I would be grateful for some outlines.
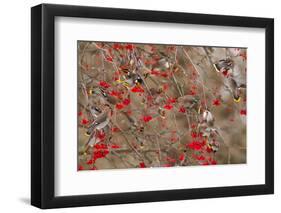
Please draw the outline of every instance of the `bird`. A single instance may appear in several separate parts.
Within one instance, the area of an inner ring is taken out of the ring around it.
[[[121,84],[127,88],[131,88],[135,86],[139,86],[143,84],[143,80],[141,76],[137,73],[134,71],[125,70],[127,71],[122,75],[122,79],[120,79],[116,80],[116,82]],[[124,73],[124,70],[123,71]]]
[[[85,85],[86,84],[81,83],[79,89],[81,89],[82,94],[81,99],[82,97],[81,104],[82,102],[84,106],[87,106],[89,102],[89,97],[87,89]]]
[[[138,73],[133,72],[129,72],[125,77],[126,80],[125,80],[130,86],[131,87],[136,86],[140,86],[143,82],[143,81],[141,77]]]
[[[214,117],[210,111],[209,110],[205,110],[202,115],[203,120],[202,121],[207,124],[207,126],[211,127],[214,126],[214,121],[215,121]]]
[[[90,136],[88,141],[86,144],[86,146],[94,145],[92,144],[96,142],[95,137],[96,130],[102,130],[108,126],[110,121],[110,117],[112,112],[111,108],[109,106],[105,106],[105,108],[88,127],[88,129],[86,133],[86,136]]]
[[[212,149],[212,152],[216,153],[219,149],[220,144],[216,141],[214,139],[212,140],[207,142],[207,146],[211,151]]]
[[[166,117],[166,110],[161,107],[159,107],[158,112],[161,117],[164,118]]]
[[[217,72],[223,73],[223,72],[227,71],[228,77],[225,82],[233,97],[234,102],[238,103],[239,101],[240,103],[241,95],[241,90],[242,88],[246,88],[246,85],[244,84],[238,84],[233,72],[234,68],[234,62],[232,59],[228,58],[224,59],[218,61],[220,62],[213,64]]]
[[[95,118],[99,117],[97,116],[103,111],[101,109],[96,106],[91,106],[90,108],[90,112],[93,117]]]
[[[230,70],[234,67],[234,63],[233,60],[229,59],[231,58],[225,58],[227,59],[222,59],[218,61],[219,62],[213,64],[214,67],[217,72],[229,71]]]
[[[158,61],[159,67],[160,69],[165,70],[170,68],[170,64],[168,59],[164,58],[163,58]]]
[[[92,132],[93,129],[98,129],[98,130],[102,129],[106,126],[108,125],[110,118],[111,113],[111,109],[110,108],[106,106],[105,110],[100,114],[97,117],[89,126],[88,131]]]
[[[230,78],[227,80],[227,84],[228,88],[230,91],[233,97],[233,99],[236,103],[240,102],[241,98],[241,90],[242,88],[246,88],[246,86],[247,85],[243,84],[238,85],[238,84],[234,78]]]

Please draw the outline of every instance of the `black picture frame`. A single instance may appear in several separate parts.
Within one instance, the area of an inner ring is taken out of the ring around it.
[[[31,8],[31,103],[31,204],[42,209],[51,208],[84,206],[114,204],[148,202],[190,199],[253,195],[270,194],[274,193],[274,19],[249,17],[200,14],[156,11],[121,9],[95,7],[42,4]],[[55,57],[54,34],[54,25],[55,17],[68,17],[93,18],[119,20],[125,20],[170,23],[195,24],[206,25],[231,26],[257,28],[261,28],[265,29],[266,36],[265,61],[266,108],[265,161],[265,184],[257,185],[235,186],[216,187],[210,188],[186,189],[121,193],[102,194],[63,196],[56,197],[54,194],[55,184],[54,156],[55,144],[55,87],[54,82],[55,74],[54,61]]]

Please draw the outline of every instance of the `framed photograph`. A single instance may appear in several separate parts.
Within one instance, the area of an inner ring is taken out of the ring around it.
[[[274,20],[269,18],[244,17],[110,8],[43,4],[31,8],[31,38],[32,42],[31,85],[32,104],[31,177],[31,204],[40,208],[53,208],[98,205],[160,201],[268,194],[274,193]]]

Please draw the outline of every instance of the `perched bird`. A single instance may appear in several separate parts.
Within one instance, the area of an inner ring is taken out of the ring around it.
[[[104,128],[108,125],[110,118],[111,114],[111,110],[107,105],[106,107],[102,113],[97,116],[97,117],[89,126],[87,133],[91,133],[94,129],[98,129],[99,130]]]
[[[121,64],[119,68],[119,71],[122,73],[121,78],[118,79],[117,82],[128,88],[134,87],[135,86],[139,86],[143,83],[143,79],[139,73],[138,72],[139,69],[142,65],[137,63],[139,63],[140,63],[138,57],[132,52],[130,52],[129,56],[128,54],[128,59],[124,61],[125,60],[121,61]]]
[[[95,118],[99,117],[97,116],[103,111],[101,109],[96,106],[91,106],[90,108],[90,112],[93,117]]]
[[[205,110],[203,113],[202,118],[203,120],[202,121],[207,124],[207,126],[211,127],[214,126],[214,122],[215,120],[212,114],[209,110]]]
[[[208,141],[207,143],[207,147],[211,150],[212,150],[212,152],[216,153],[219,149],[220,143],[219,145],[219,141],[218,143],[217,141],[213,139],[213,140]]]
[[[164,118],[166,117],[166,110],[161,107],[159,107],[158,112],[161,117]]]
[[[169,68],[170,68],[170,64],[168,60],[165,58],[163,58],[158,61],[159,67],[160,69],[165,70]]]
[[[84,106],[87,106],[89,102],[89,97],[87,89],[84,83],[81,83],[80,86],[81,92],[82,90],[81,103],[83,103]]]
[[[88,141],[86,144],[86,146],[89,146],[94,145],[94,144],[96,140],[95,138],[96,130],[102,130],[108,126],[110,121],[111,111],[110,107],[109,106],[105,106],[105,108],[97,117],[88,127],[88,129],[86,133],[87,136],[90,136]]]
[[[117,82],[128,88],[131,88],[135,86],[140,86],[143,82],[143,80],[141,76],[137,73],[133,71],[127,71],[129,72],[125,72],[125,73],[122,77],[122,79],[118,79],[116,82]]]
[[[220,72],[224,74],[224,72],[227,72],[228,78],[226,78],[225,82],[233,97],[233,99],[235,102],[239,102],[241,98],[241,90],[242,88],[246,88],[246,85],[242,84],[239,84],[236,77],[240,75],[237,75],[237,66],[235,69],[234,65],[234,61],[232,59],[228,58],[225,59],[219,60],[219,62],[214,64],[213,64],[217,72]],[[236,69],[236,74],[234,73],[235,71]]]
[[[234,64],[233,60],[229,59],[231,58],[227,58],[225,59],[219,60],[218,62],[213,64],[213,65],[217,72],[229,71],[230,70],[233,68]]]
[[[131,87],[132,87],[136,85],[138,86],[142,84],[143,82],[143,81],[140,75],[136,73],[132,72],[129,72],[125,77],[126,80],[125,80],[130,86]]]
[[[240,102],[241,96],[241,90],[242,88],[246,88],[246,85],[242,84],[238,85],[238,83],[234,80],[236,79],[230,78],[229,78],[227,82],[228,89],[229,89],[233,97],[233,100],[236,102]]]

